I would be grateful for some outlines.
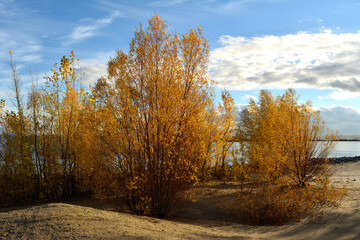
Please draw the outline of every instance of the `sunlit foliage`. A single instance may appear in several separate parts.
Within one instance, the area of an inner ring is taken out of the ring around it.
[[[231,208],[232,212],[236,212],[236,214],[243,223],[254,225],[280,225],[292,222],[296,222],[306,218],[314,219],[320,215],[323,211],[324,207],[336,207],[340,205],[340,202],[344,195],[346,189],[339,189],[322,184],[317,186],[309,185],[306,187],[302,187],[285,184],[264,183],[261,185],[254,186],[251,188],[247,187],[238,192],[237,199],[238,199],[237,203],[231,206],[226,206]]]
[[[236,121],[235,123],[236,117],[235,104],[233,99],[228,91],[224,90],[221,95],[222,101],[218,107],[218,114],[216,117],[216,127],[213,129],[217,132],[213,133],[214,155],[214,159],[212,175],[217,179],[221,179],[225,178],[228,174],[228,167],[231,161],[235,156],[236,148],[231,148],[234,144],[236,131]]]
[[[1,136],[1,162],[0,167],[2,180],[1,184],[2,190],[0,194],[1,204],[8,204],[33,201],[54,200],[74,195],[77,191],[75,175],[76,162],[78,158],[76,143],[81,134],[78,130],[81,105],[81,99],[83,91],[80,87],[76,71],[76,62],[73,51],[69,58],[63,57],[59,66],[56,63],[52,71],[54,75],[46,77],[45,85],[39,88],[35,82],[29,92],[28,100],[26,105],[22,103],[21,83],[11,56],[12,78],[13,101],[18,110],[5,113]]]
[[[101,78],[96,87],[96,94],[99,98],[99,113],[102,119],[101,128],[97,128],[103,148],[102,157],[108,172],[114,172],[116,181],[113,185],[117,190],[118,195],[130,208],[134,213],[141,214],[149,206],[153,215],[163,217],[167,215],[175,200],[183,195],[184,191],[198,181],[198,177],[201,166],[206,156],[205,146],[209,140],[206,136],[207,111],[212,105],[212,91],[207,70],[207,64],[209,52],[207,41],[203,36],[201,28],[190,29],[188,33],[181,35],[168,33],[168,24],[157,15],[149,20],[147,29],[140,26],[136,31],[128,53],[117,51],[117,55],[108,62],[108,85]]]
[[[4,101],[0,100],[0,206],[22,203],[59,200],[81,195],[115,199],[120,203],[124,203],[133,214],[149,213],[158,217],[166,217],[180,198],[192,197],[194,184],[215,180],[235,180],[240,182],[240,190],[237,196],[238,202],[232,208],[245,222],[253,224],[278,224],[317,214],[323,205],[335,206],[343,193],[332,187],[329,182],[328,157],[334,146],[336,136],[326,129],[319,112],[313,109],[310,102],[299,104],[295,90],[289,89],[283,96],[273,97],[269,91],[261,91],[259,102],[251,101],[247,109],[241,112],[239,125],[236,124],[236,113],[234,100],[228,91],[222,91],[220,103],[216,107],[213,84],[208,72],[209,47],[201,28],[190,29],[186,34],[170,33],[168,24],[156,14],[149,20],[146,28],[141,25],[136,30],[127,53],[118,50],[108,63],[107,75],[99,79],[95,85],[83,88],[77,60],[72,50],[69,57],[64,56],[51,70],[50,76],[46,76],[44,84],[40,85],[38,79],[34,80],[24,105],[20,79],[10,50],[12,77],[11,99],[15,107],[15,111],[4,111]],[[235,141],[239,142],[240,148],[235,147]]]
[[[321,120],[319,111],[314,110],[309,102],[299,105],[295,90],[289,89],[284,95],[274,98],[269,91],[261,91],[259,102],[251,101],[247,109],[242,112],[239,130],[239,137],[243,150],[243,154],[248,161],[249,167],[256,171],[261,172],[263,180],[268,181],[291,181],[302,186],[318,178],[327,177],[328,157],[334,147],[336,136],[324,128],[325,124]]]
[[[330,131],[324,128],[324,123],[321,119],[319,111],[313,109],[310,102],[299,105],[295,90],[289,88],[283,96],[273,97],[269,91],[261,91],[259,102],[251,101],[246,110],[242,111],[239,126],[238,138],[241,144],[242,154],[246,162],[237,167],[243,183],[247,183],[253,191],[243,188],[239,195],[239,201],[242,207],[240,211],[254,224],[277,224],[292,220],[300,220],[303,216],[307,216],[320,206],[327,205],[336,205],[343,194],[330,186],[329,175],[328,157],[334,147],[336,136]]]
[[[0,152],[0,206],[3,203],[9,203],[23,201],[28,201],[32,199],[32,195],[34,191],[33,174],[33,163],[31,157],[31,148],[27,141],[27,130],[28,122],[24,113],[24,110],[21,91],[21,82],[17,72],[16,65],[13,59],[13,54],[10,50],[10,64],[12,72],[11,78],[12,82],[11,89],[11,99],[17,111],[6,111],[3,117],[3,123],[1,127]]]

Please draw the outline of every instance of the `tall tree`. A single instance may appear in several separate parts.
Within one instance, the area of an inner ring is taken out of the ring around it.
[[[1,99],[0,100],[0,125],[3,124],[3,110],[5,107],[5,100]]]
[[[204,145],[206,140],[205,136],[206,112],[212,103],[212,92],[207,67],[209,48],[200,28],[190,29],[188,33],[182,35],[168,33],[168,24],[156,14],[148,21],[149,26],[145,29],[141,26],[137,29],[127,54],[121,51],[117,51],[117,56],[109,61],[108,68],[108,78],[110,82],[105,103],[107,110],[111,117],[104,120],[100,135],[108,151],[108,167],[116,171],[121,197],[135,213],[142,213],[149,203],[153,215],[163,217],[167,215],[175,200],[197,181],[198,172],[205,157]]]
[[[0,156],[1,163],[0,168],[2,178],[0,186],[2,192],[0,198],[2,198],[1,202],[9,204],[10,203],[33,200],[34,174],[33,163],[31,157],[31,149],[28,142],[27,130],[28,122],[24,112],[21,88],[22,84],[17,72],[16,65],[13,59],[13,54],[10,50],[10,65],[12,72],[11,78],[12,82],[11,90],[12,90],[11,100],[16,108],[16,111],[7,111],[3,117],[3,123],[1,137],[1,144],[0,148],[2,152]]]
[[[19,122],[19,131],[18,135],[20,139],[19,143],[20,157],[21,159],[25,159],[29,153],[27,153],[26,144],[26,128],[25,123],[23,96],[21,91],[22,85],[21,81],[18,75],[17,70],[16,64],[13,59],[13,55],[12,51],[9,51],[10,57],[10,64],[12,72],[12,85],[11,89],[13,92],[12,100],[17,109],[17,114]]]
[[[75,182],[75,170],[78,158],[78,154],[76,152],[76,146],[77,138],[82,135],[78,130],[79,114],[82,106],[80,98],[84,91],[79,86],[79,79],[76,70],[77,59],[75,59],[75,55],[72,50],[69,58],[64,56],[61,60],[60,65],[55,64],[54,68],[52,70],[53,74],[47,77],[46,87],[42,97],[46,115],[51,117],[48,123],[51,126],[46,126],[50,132],[43,137],[53,136],[52,144],[53,148],[52,154],[55,162],[59,160],[59,161],[62,166],[61,176],[62,174],[62,196],[64,197],[73,195],[73,191],[76,189]]]

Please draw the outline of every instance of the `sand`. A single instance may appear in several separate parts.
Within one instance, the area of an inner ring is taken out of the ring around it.
[[[53,203],[30,207],[5,209],[0,210],[0,239],[142,239],[360,239],[360,162],[354,163],[338,164],[331,167],[335,173],[332,178],[333,182],[340,185],[346,184],[348,191],[347,195],[343,201],[342,206],[336,209],[326,209],[322,217],[313,221],[307,220],[282,226],[249,226],[240,224],[236,218],[225,209],[220,207],[223,202],[230,198],[235,186],[231,184],[217,184],[210,186],[201,192],[198,201],[178,208],[168,220],[159,219],[143,216],[136,216],[123,212],[108,211],[104,206],[98,205],[91,207],[91,204],[71,203]]]

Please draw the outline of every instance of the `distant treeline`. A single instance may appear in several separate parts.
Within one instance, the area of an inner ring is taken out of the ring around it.
[[[360,141],[360,139],[339,139],[336,141]]]
[[[336,139],[333,141],[360,141],[360,139]],[[329,141],[327,140],[322,139],[320,140],[315,140],[318,141]]]

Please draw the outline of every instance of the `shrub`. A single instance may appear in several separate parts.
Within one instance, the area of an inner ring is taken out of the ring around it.
[[[238,194],[239,216],[247,223],[251,224],[272,225],[282,224],[289,221],[299,221],[306,216],[318,216],[323,206],[337,206],[344,192],[331,187],[329,180],[330,173],[327,159],[334,147],[336,136],[330,131],[325,129],[325,123],[321,120],[320,112],[313,109],[310,102],[303,104],[298,104],[298,98],[294,89],[288,89],[284,95],[274,98],[269,91],[261,91],[259,102],[251,101],[247,109],[241,113],[238,135],[243,155],[247,163],[240,165],[234,165],[236,171],[242,180],[243,190]],[[245,183],[254,187],[247,191],[244,187]],[[246,179],[242,177],[246,171]]]
[[[246,224],[257,225],[279,225],[295,221],[300,221],[305,217],[315,218],[321,214],[324,206],[335,207],[339,206],[341,200],[344,195],[345,191],[334,188],[329,188],[326,186],[313,186],[303,187],[287,185],[277,185],[268,184],[249,191],[239,191],[237,197],[237,206],[233,206],[236,208],[238,217]]]

